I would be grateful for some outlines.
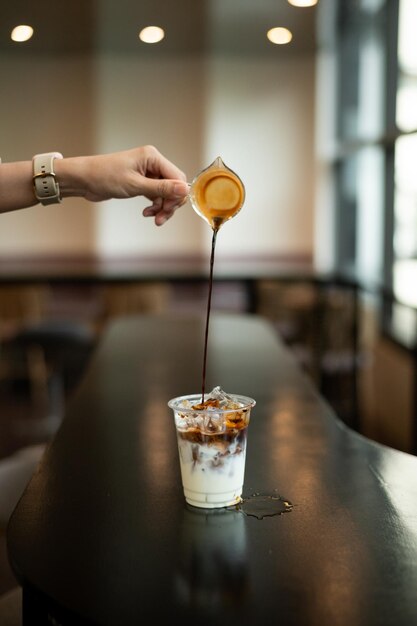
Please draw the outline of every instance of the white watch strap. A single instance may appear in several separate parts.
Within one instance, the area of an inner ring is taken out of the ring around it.
[[[61,202],[60,191],[53,167],[53,163],[54,159],[62,159],[63,155],[58,152],[48,153],[38,154],[33,157],[33,179],[35,195],[38,201],[45,205],[47,205]]]

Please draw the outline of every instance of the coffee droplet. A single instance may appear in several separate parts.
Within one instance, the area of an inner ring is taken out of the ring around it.
[[[223,163],[222,159],[219,156],[211,165],[200,173],[194,180],[191,186],[190,197],[191,203],[194,209],[202,218],[206,220],[213,229],[217,230],[223,223],[236,215],[240,210],[244,202],[245,196],[245,190],[242,182],[238,176]]]

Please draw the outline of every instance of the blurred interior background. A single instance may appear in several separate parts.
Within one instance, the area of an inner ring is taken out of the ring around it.
[[[28,160],[36,153],[58,150],[66,156],[114,151],[151,143],[186,172],[189,181],[218,156],[243,179],[247,194],[244,208],[234,220],[223,227],[217,242],[213,310],[258,312],[271,321],[317,387],[347,424],[374,439],[407,452],[416,452],[417,179],[414,172],[417,153],[417,52],[414,29],[417,19],[417,3],[413,0],[320,0],[313,6],[296,6],[285,0],[75,0],[64,2],[18,0],[0,5],[0,155],[3,161]],[[106,325],[117,315],[147,312],[205,313],[211,231],[187,203],[161,230],[140,215],[145,203],[140,199],[93,204],[71,197],[59,205],[32,208],[0,216],[0,457],[6,457],[24,446],[45,442],[53,433]],[[137,34],[147,25],[158,25],[166,31],[163,41],[143,44]],[[290,29],[293,39],[286,45],[274,45],[266,35],[275,26]],[[34,36],[23,42],[11,41],[10,33],[17,24],[31,24]],[[175,280],[163,270],[179,263],[187,280]],[[90,267],[96,268],[89,280],[78,279]]]

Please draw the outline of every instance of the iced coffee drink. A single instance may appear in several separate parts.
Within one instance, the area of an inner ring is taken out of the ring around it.
[[[200,394],[185,396],[172,399],[168,404],[174,413],[178,444],[181,473],[185,499],[192,506],[204,508],[220,508],[240,503],[244,480],[247,434],[251,410],[256,405],[254,400],[244,396],[227,394],[219,387],[215,387],[202,404]]]

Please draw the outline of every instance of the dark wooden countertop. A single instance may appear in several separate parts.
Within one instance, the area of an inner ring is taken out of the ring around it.
[[[207,389],[219,384],[227,391],[251,396],[257,400],[249,429],[244,495],[246,500],[254,494],[280,495],[294,505],[290,513],[259,519],[236,510],[205,514],[187,507],[183,499],[173,418],[166,402],[173,396],[200,391],[204,320],[192,317],[135,317],[121,319],[112,326],[102,342],[58,432],[14,512],[8,527],[9,560],[24,590],[24,624],[36,623],[32,615],[50,615],[62,624],[98,624],[103,625],[164,624],[179,619],[181,624],[216,625],[281,624],[299,626],[409,626],[417,622],[417,458],[373,443],[345,427],[315,391],[266,322],[251,315],[214,315],[211,321]]]

